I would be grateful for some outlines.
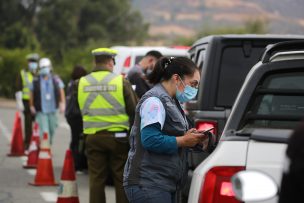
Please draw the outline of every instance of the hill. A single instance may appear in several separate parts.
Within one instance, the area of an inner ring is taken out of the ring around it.
[[[241,26],[248,21],[257,19],[266,23],[268,33],[285,34],[304,34],[304,1],[302,0],[245,0],[160,0],[131,0],[133,7],[140,10],[146,22],[150,23],[149,35],[154,36],[163,36],[167,37],[182,36],[189,37],[206,28]]]

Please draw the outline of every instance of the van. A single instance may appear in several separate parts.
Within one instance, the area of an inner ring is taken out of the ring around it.
[[[120,74],[127,75],[128,71],[144,57],[146,53],[152,50],[156,50],[160,52],[163,56],[176,57],[181,56],[188,57],[188,51],[189,47],[185,46],[168,47],[162,46],[114,46],[110,48],[119,52],[115,58],[116,63],[113,72],[117,74]]]

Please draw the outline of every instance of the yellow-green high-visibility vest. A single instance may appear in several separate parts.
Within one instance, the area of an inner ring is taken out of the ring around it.
[[[30,85],[32,84],[33,80],[33,76],[31,72],[23,70],[21,70],[20,75],[21,73],[22,83],[22,88],[23,86],[22,93],[22,99],[27,100],[29,100],[30,96]]]
[[[99,131],[106,130],[112,132],[120,132],[129,130],[129,118],[125,110],[125,105],[123,93],[123,77],[119,75],[106,71],[97,71],[90,74],[81,78],[79,82],[78,89],[78,100],[79,106],[81,110],[83,121],[84,134],[94,134]]]

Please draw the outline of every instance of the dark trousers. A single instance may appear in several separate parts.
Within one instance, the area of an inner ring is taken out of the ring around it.
[[[32,124],[34,120],[34,116],[32,115],[30,110],[29,101],[27,100],[23,100],[24,110],[23,112],[24,116],[24,129],[25,134],[24,139],[24,143],[25,149],[28,149],[30,144],[32,133]]]
[[[132,185],[134,186],[129,186],[125,187],[125,191],[127,195],[128,199],[130,203],[175,203],[176,201],[176,195],[174,192],[170,192],[163,190],[159,188],[146,187],[142,187],[137,185]]]
[[[71,130],[71,137],[70,148],[72,152],[74,161],[75,169],[76,171],[80,171],[84,169],[87,169],[87,160],[84,152],[82,149],[81,150],[79,145],[80,143],[80,139],[82,139],[83,124],[82,117],[75,117],[71,118],[67,118],[67,121],[70,126]]]
[[[110,171],[114,183],[116,195],[116,203],[128,203],[122,184],[123,178],[123,172],[125,163],[127,159],[129,149],[129,145],[127,137],[123,138],[115,138],[113,133],[102,131],[92,135],[86,135],[86,147],[88,163],[89,174],[90,190],[90,203],[106,203],[105,192],[105,186],[108,175],[108,171]]]

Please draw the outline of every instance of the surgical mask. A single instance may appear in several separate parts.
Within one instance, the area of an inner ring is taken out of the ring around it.
[[[41,76],[42,75],[49,75],[50,73],[50,68],[49,67],[45,67],[39,70],[41,71],[39,72]]]
[[[176,94],[176,96],[177,100],[178,100],[183,103],[186,102],[187,102],[193,99],[197,95],[198,89],[190,86],[189,85],[185,85],[181,79],[180,79],[184,87],[184,91],[182,92],[179,91],[177,87]]]
[[[153,70],[151,69],[147,69],[145,72],[146,77],[147,76],[151,74]]]
[[[28,65],[30,71],[32,72],[36,71],[38,67],[38,63],[34,62],[30,62]]]

